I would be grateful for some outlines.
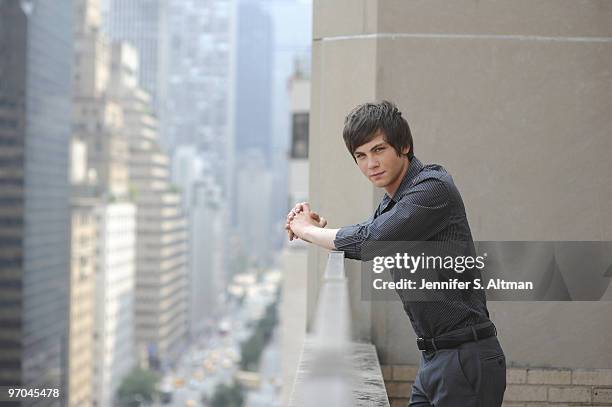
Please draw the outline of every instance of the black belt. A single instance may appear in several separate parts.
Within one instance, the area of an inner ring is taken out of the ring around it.
[[[497,335],[496,328],[492,322],[484,326],[471,326],[457,330],[445,333],[439,336],[432,338],[417,338],[417,345],[420,351],[434,351],[442,349],[454,348],[464,343],[475,341]]]

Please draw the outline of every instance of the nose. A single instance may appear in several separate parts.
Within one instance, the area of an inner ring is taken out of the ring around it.
[[[368,161],[368,169],[373,169],[378,167],[379,165],[379,163],[377,159],[373,158],[369,158]]]

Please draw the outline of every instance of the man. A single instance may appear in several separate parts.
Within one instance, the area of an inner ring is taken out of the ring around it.
[[[415,157],[412,137],[408,124],[394,104],[384,102],[363,104],[352,110],[345,119],[343,137],[348,150],[360,170],[376,187],[384,188],[386,193],[372,217],[361,223],[336,229],[326,229],[327,220],[311,210],[308,203],[299,203],[288,214],[286,227],[290,240],[298,238],[327,249],[343,251],[348,258],[365,260],[365,245],[371,242],[430,242],[450,246],[454,242],[462,242],[463,254],[476,254],[462,199],[450,175],[440,165],[424,165]],[[489,318],[484,290],[469,289],[465,290],[447,290],[435,301],[416,301],[407,290],[397,290],[406,312],[417,335],[417,346],[422,352],[420,368],[412,388],[410,406],[433,406],[490,407],[501,406],[506,386],[505,356],[496,336],[496,330]],[[462,276],[480,277],[479,269],[471,269]]]

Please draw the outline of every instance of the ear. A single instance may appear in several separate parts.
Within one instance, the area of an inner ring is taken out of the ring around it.
[[[409,150],[410,152],[410,147],[408,146],[404,147],[402,150],[402,154],[404,155],[408,154]]]

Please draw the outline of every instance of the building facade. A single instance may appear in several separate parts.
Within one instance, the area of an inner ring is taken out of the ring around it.
[[[64,396],[67,390],[68,302],[69,293],[70,191],[68,173],[70,129],[70,97],[72,46],[72,4],[68,1],[49,2],[41,1],[2,1],[0,5],[0,162],[0,230],[1,237],[0,266],[2,273],[0,292],[2,304],[0,355],[0,385],[58,388]],[[52,398],[36,401],[40,405],[59,405],[66,400]],[[23,405],[32,405],[34,401],[30,400]]]
[[[117,391],[121,382],[138,363],[135,347],[135,280],[136,206],[130,202],[109,202],[96,207],[96,222],[99,226],[97,238],[99,253],[96,266],[95,299],[96,303],[94,336],[94,348],[93,405],[100,407],[114,405]]]
[[[222,190],[217,179],[212,174],[211,168],[212,161],[207,159],[211,154],[203,156],[195,146],[183,145],[177,147],[174,152],[172,170],[172,178],[175,185],[179,186],[182,194],[182,203],[189,220],[189,273],[189,298],[188,302],[189,308],[189,334],[191,338],[196,338],[202,333],[206,326],[206,322],[219,311],[218,295],[223,292],[225,285],[223,258],[225,237],[223,224],[225,223]]]
[[[168,12],[168,0],[103,0],[103,29],[109,36],[112,41],[126,42],[132,45],[137,51],[140,64],[138,78],[140,86],[150,94],[153,111],[159,118],[163,116],[163,103],[166,99],[166,82],[168,75],[167,67],[169,62],[167,58],[169,33],[167,20]]]
[[[136,82],[138,75],[138,55],[135,49],[127,44],[115,43],[112,49],[112,69],[111,78],[112,96],[122,107],[125,130],[129,143],[129,179],[137,209],[136,289],[136,339],[140,355],[144,352],[148,355],[148,362],[154,368],[160,367],[160,363],[168,363],[176,359],[185,343],[187,331],[187,256],[188,232],[179,192],[170,182],[170,159],[161,149],[158,139],[158,123],[150,108],[151,98]]]
[[[198,336],[206,327],[206,321],[222,312],[219,305],[223,303],[222,298],[227,282],[226,274],[224,273],[223,254],[225,250],[223,204],[221,189],[211,176],[203,177],[193,185],[193,203],[191,211],[190,230],[191,239],[190,251],[191,267],[190,272],[192,285],[190,299],[190,324],[192,336]]]
[[[74,23],[75,43],[73,83],[73,121],[71,175],[73,185],[73,238],[72,257],[74,261],[71,306],[72,313],[70,366],[76,368],[70,383],[75,389],[70,398],[70,405],[108,406],[114,404],[116,392],[121,382],[137,363],[134,329],[135,252],[136,246],[135,224],[136,208],[129,195],[128,163],[129,153],[127,138],[124,128],[122,107],[111,98],[109,90],[111,74],[111,43],[101,30],[100,0],[79,0],[74,2]],[[80,295],[92,288],[93,292],[89,300],[93,303],[93,324],[89,325],[87,318],[88,301]],[[85,332],[89,328],[91,366],[86,365],[87,353]],[[90,283],[88,275],[83,273],[93,263],[95,272]],[[85,383],[89,375],[90,381],[89,391]],[[90,252],[90,244],[94,245],[95,253]],[[89,243],[92,230],[96,234]]]
[[[223,164],[226,156],[228,123],[228,109],[231,74],[230,65],[231,32],[233,19],[232,2],[228,0],[171,0],[168,7],[170,45],[169,54],[169,81],[167,110],[168,138],[171,142],[172,149],[182,145],[195,145],[198,150],[208,153],[215,164],[212,169],[222,185],[225,172]]]
[[[93,405],[94,342],[95,318],[95,284],[97,265],[98,230],[96,209],[100,202],[96,195],[94,185],[88,185],[86,166],[87,160],[85,143],[73,139],[72,143],[71,166],[71,182],[72,186],[71,201],[71,240],[70,257],[71,261],[70,272],[70,298],[68,364],[68,407],[85,407]]]

